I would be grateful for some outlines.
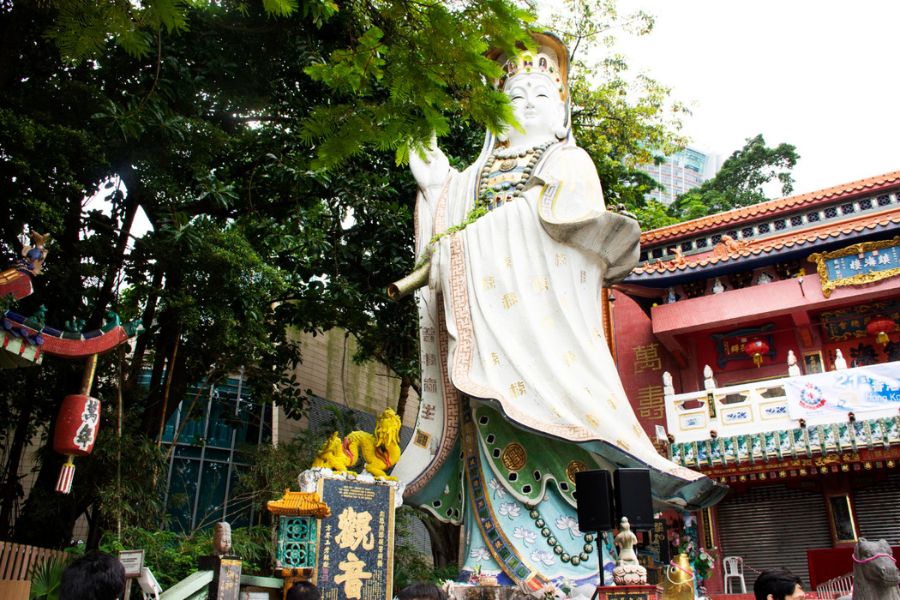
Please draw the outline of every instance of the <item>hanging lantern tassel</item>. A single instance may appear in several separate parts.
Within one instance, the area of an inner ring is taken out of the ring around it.
[[[744,345],[744,352],[753,359],[754,364],[758,368],[760,367],[763,361],[763,355],[769,352],[769,346],[763,339],[756,338]]]
[[[877,343],[884,345],[886,345],[890,340],[889,334],[895,329],[896,323],[892,320],[886,317],[880,316],[876,316],[865,326],[868,334],[875,337]]]
[[[56,491],[63,494],[68,494],[71,489],[75,467],[73,461],[74,456],[85,456],[91,453],[96,440],[99,423],[101,404],[99,400],[83,394],[68,395],[62,402],[54,434],[53,447],[56,452],[67,456],[67,461],[63,466],[56,487]]]
[[[55,492],[62,494],[70,494],[75,471],[74,456],[68,454],[67,460],[61,468],[60,474],[56,485]]]

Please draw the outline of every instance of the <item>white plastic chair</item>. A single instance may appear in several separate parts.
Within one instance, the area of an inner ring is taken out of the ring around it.
[[[734,593],[731,579],[734,578],[738,579],[740,583],[740,593],[746,594],[746,586],[743,575],[743,560],[741,557],[732,556],[723,558],[725,593],[728,594]]]

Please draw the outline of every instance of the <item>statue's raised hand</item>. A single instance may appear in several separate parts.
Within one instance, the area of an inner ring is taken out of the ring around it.
[[[431,140],[422,149],[413,149],[409,156],[410,169],[420,189],[427,195],[433,195],[438,192],[447,179],[450,169],[448,158],[437,145],[436,136],[432,135]]]

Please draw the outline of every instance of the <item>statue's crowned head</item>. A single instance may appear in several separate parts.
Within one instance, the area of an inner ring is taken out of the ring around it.
[[[534,145],[548,139],[565,140],[569,133],[567,73],[568,69],[568,54],[562,42],[552,34],[531,32],[536,47],[532,50],[524,48],[517,55],[509,56],[498,50],[490,51],[487,56],[502,66],[503,74],[495,83],[496,87],[508,95],[516,121],[520,128],[508,128],[500,137],[501,142],[508,140],[514,145],[520,143]]]
[[[506,91],[510,88],[511,82],[520,75],[542,75],[549,79],[551,84],[564,102],[568,99],[568,53],[563,43],[554,34],[533,32],[530,34],[537,47],[534,51],[521,47],[522,52],[515,56],[508,56],[497,49],[491,51],[486,55],[493,60],[503,65],[503,75],[494,83],[497,88]]]

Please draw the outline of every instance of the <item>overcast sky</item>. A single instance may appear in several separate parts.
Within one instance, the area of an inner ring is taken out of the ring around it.
[[[723,159],[742,146],[745,139],[762,132],[769,147],[785,141],[795,145],[801,158],[794,170],[795,194],[812,191],[900,169],[900,3],[893,0],[818,0],[618,0],[621,13],[642,9],[656,16],[654,31],[638,39],[621,36],[619,47],[633,69],[643,70],[671,88],[674,97],[692,106],[693,116],[687,118],[685,131],[698,149],[723,155]]]

